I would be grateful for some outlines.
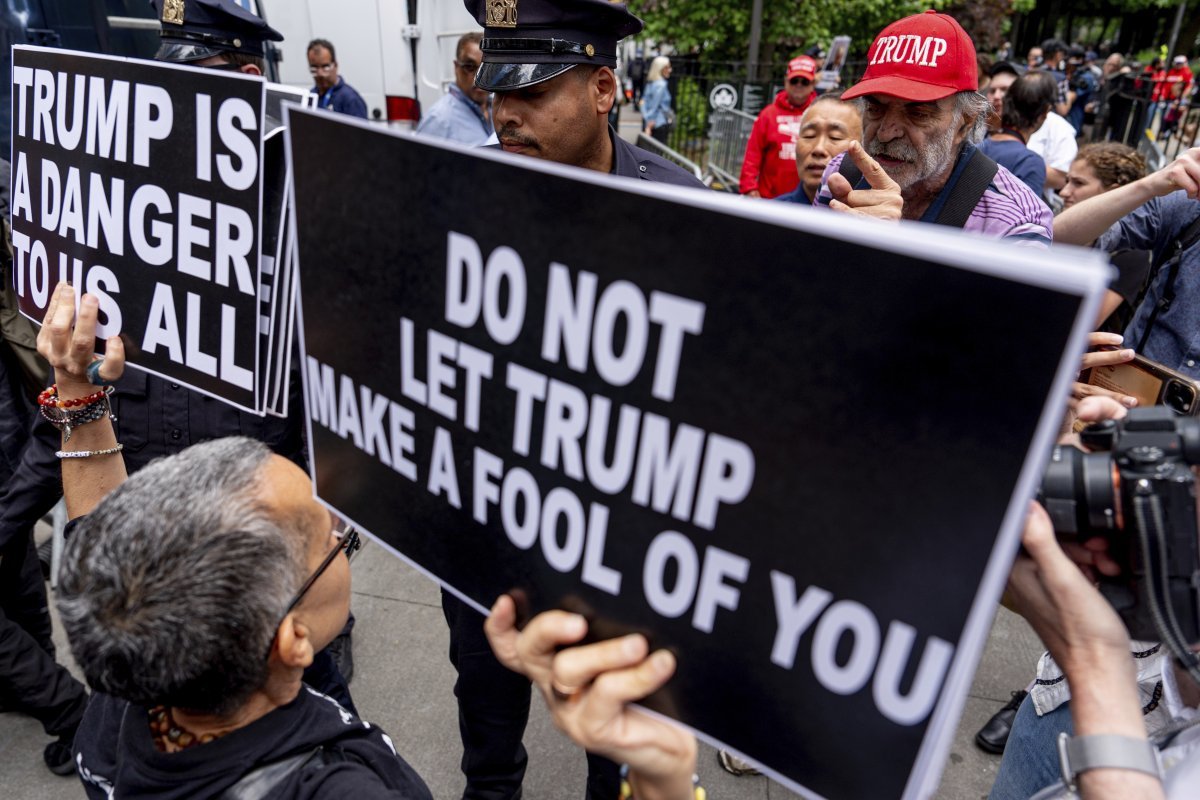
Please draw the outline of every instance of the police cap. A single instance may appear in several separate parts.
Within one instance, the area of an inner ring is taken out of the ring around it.
[[[251,56],[264,57],[264,41],[282,41],[284,36],[267,25],[263,19],[250,12],[233,0],[149,0],[161,24],[161,44],[156,60],[178,63],[190,63],[226,53],[239,53]]]
[[[508,91],[544,82],[580,64],[616,67],[617,42],[644,29],[642,21],[628,10],[624,2],[605,0],[465,0],[466,8],[485,29],[481,47],[484,61],[476,74],[475,85],[489,91]]]

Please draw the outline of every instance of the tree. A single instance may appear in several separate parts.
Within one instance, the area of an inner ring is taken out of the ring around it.
[[[851,35],[853,50],[860,55],[865,53],[874,37],[887,23],[924,9],[928,3],[918,0],[764,0],[761,62],[785,60],[816,45],[825,49],[835,35]],[[706,61],[742,62],[749,41],[751,3],[747,0],[629,0],[630,8],[646,21],[646,36],[661,43],[670,44],[679,51],[698,54]]]

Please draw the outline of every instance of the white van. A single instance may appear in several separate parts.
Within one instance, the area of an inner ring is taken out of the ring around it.
[[[405,128],[414,128],[421,111],[437,101],[453,81],[453,61],[459,36],[480,29],[460,0],[258,0],[268,23],[286,37],[278,47],[283,58],[278,65],[281,82],[302,87],[312,86],[305,47],[314,38],[328,39],[335,47],[340,75],[364,97],[370,118]]]

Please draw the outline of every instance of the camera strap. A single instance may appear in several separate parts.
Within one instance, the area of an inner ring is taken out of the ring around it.
[[[1167,273],[1163,289],[1148,318],[1141,338],[1135,349],[1137,353],[1144,353],[1144,349],[1154,325],[1160,313],[1170,308],[1176,296],[1175,282],[1179,272],[1184,253],[1200,241],[1200,216],[1196,217],[1174,242],[1174,247],[1167,260],[1155,266],[1150,281],[1151,285],[1158,275],[1166,267]]]
[[[1146,575],[1145,590],[1152,619],[1163,642],[1174,658],[1187,672],[1193,680],[1200,684],[1200,657],[1191,650],[1191,644],[1182,632],[1170,595],[1170,581],[1166,535],[1166,525],[1161,499],[1157,494],[1133,497],[1133,507],[1142,559]]]

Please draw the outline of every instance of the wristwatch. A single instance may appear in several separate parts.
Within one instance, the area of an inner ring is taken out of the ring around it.
[[[1060,770],[1064,785],[1074,792],[1077,788],[1077,776],[1087,770],[1101,768],[1125,769],[1142,772],[1161,780],[1161,773],[1157,751],[1147,739],[1116,735],[1095,735],[1072,737],[1065,732],[1059,734],[1057,742]]]

